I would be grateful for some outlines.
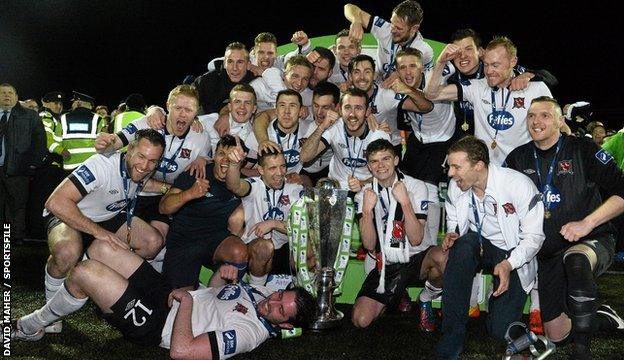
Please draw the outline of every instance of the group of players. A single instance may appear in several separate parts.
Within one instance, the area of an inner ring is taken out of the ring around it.
[[[474,30],[458,30],[436,61],[419,30],[423,11],[417,2],[406,0],[395,7],[389,22],[348,3],[344,10],[351,27],[337,34],[334,49],[311,48],[304,32],[293,34],[299,50],[283,57],[276,54],[276,41],[267,32],[258,36],[251,55],[240,42],[228,45],[220,68],[196,78],[194,85],[179,85],[169,93],[166,110],[156,107],[115,134],[101,133],[94,144],[97,152],[69,175],[48,198],[45,212],[50,253],[45,269],[46,305],[16,322],[13,337],[32,341],[62,328],[61,317],[79,310],[90,297],[109,321],[133,342],[170,348],[173,358],[191,358],[197,356],[224,358],[251,350],[282,328],[305,324],[316,316],[315,300],[300,287],[272,293],[265,287],[269,274],[291,273],[292,262],[285,225],[291,204],[302,197],[304,186],[312,186],[322,177],[334,179],[356,202],[362,246],[367,250],[366,278],[353,307],[352,323],[365,329],[388,308],[396,307],[408,286],[420,284],[421,329],[431,332],[436,328],[430,301],[443,293],[441,339],[437,347],[438,359],[456,359],[463,349],[473,278],[480,270],[492,273],[494,290],[489,302],[488,331],[501,341],[510,323],[521,320],[524,305],[538,278],[544,332],[556,345],[572,341],[574,358],[588,358],[591,333],[602,328],[624,328],[624,323],[610,307],[598,303],[596,279],[613,260],[615,234],[608,221],[624,211],[624,178],[611,156],[591,143],[562,133],[565,126],[561,108],[546,86],[557,81],[546,71],[529,71],[517,65],[517,49],[507,37],[496,37],[483,48]],[[441,245],[436,241],[442,215],[437,186],[448,178],[446,234]],[[362,34],[370,31],[379,43],[376,59],[361,53]],[[216,270],[208,287],[197,289],[202,264]],[[603,202],[598,187],[611,196]]]

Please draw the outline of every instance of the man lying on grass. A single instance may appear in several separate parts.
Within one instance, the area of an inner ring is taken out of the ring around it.
[[[178,289],[173,290],[168,287],[163,277],[144,260],[130,251],[113,248],[102,240],[95,240],[88,252],[89,260],[78,263],[71,271],[60,290],[40,309],[19,319],[13,324],[11,338],[34,342],[43,338],[45,326],[80,309],[90,297],[100,309],[105,320],[118,329],[127,340],[142,345],[168,347],[173,359],[197,358],[208,359],[218,358],[223,359],[254,349],[271,336],[275,336],[277,328],[291,328],[295,325],[304,327],[316,313],[316,303],[312,296],[301,288],[270,293],[266,288],[232,283],[190,292]],[[237,280],[237,269],[230,265],[223,265],[215,276],[220,276],[224,282]]]

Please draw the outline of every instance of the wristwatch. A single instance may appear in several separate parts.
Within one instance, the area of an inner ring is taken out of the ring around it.
[[[164,182],[161,186],[160,191],[162,194],[166,194],[168,191],[170,187],[171,186],[165,183]]]

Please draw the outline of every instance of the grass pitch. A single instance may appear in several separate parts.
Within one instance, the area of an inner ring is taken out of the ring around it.
[[[318,333],[304,332],[303,336],[291,339],[267,341],[252,353],[241,355],[237,359],[433,359],[439,333],[425,334],[418,331],[417,314],[388,314],[366,330],[355,329],[350,322],[351,306],[337,305],[338,309],[344,312],[346,318],[339,329]],[[31,359],[168,359],[168,351],[158,348],[142,348],[125,341],[120,333],[95,315],[93,304],[89,303],[85,308],[65,319],[62,334],[46,335],[41,341],[34,343],[12,342],[12,354],[14,358]],[[29,245],[12,247],[12,317],[16,318],[32,311],[44,304],[43,283],[43,265],[48,254],[46,245]],[[501,358],[501,349],[485,333],[485,312],[479,319],[470,321],[463,359],[488,359]],[[624,359],[624,331],[616,333],[597,333],[592,344],[594,359]],[[624,315],[624,275],[606,274],[599,279],[599,286],[602,299],[620,313]],[[568,348],[558,348],[552,359],[567,359]]]

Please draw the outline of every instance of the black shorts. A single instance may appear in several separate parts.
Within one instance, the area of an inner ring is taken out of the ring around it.
[[[439,142],[424,144],[417,139],[412,132],[408,137],[405,155],[399,167],[404,173],[417,179],[436,185],[440,182],[447,180],[444,168],[443,166],[447,151],[451,144],[451,141]]]
[[[272,268],[269,274],[291,274],[290,261],[290,252],[289,243],[286,243],[274,251],[272,263]]]
[[[117,215],[110,219],[100,222],[96,222],[96,224],[108,231],[114,233],[118,231],[120,227],[126,223],[126,212],[121,210]],[[49,234],[52,229],[63,222],[54,215],[50,214],[44,219],[46,228],[46,234]],[[78,232],[81,234],[84,249],[88,248],[95,238],[90,234],[82,232]]]
[[[432,247],[429,247],[419,253],[412,255],[408,263],[399,263],[386,266],[385,285],[385,293],[379,294],[376,290],[379,284],[379,280],[380,274],[376,267],[367,276],[357,296],[358,297],[365,296],[381,303],[391,308],[398,304],[405,289],[409,286],[424,286],[425,281],[420,279],[421,268],[425,257]]]
[[[170,237],[167,237],[165,254],[163,266],[163,273],[169,285],[173,288],[178,288],[188,286],[197,286],[199,282],[199,276],[202,265],[214,269],[213,257],[218,247],[224,239],[232,235],[227,231],[218,231],[207,235],[205,241],[172,241]]]
[[[152,196],[143,196],[139,195],[137,198],[137,202],[135,208],[135,215],[143,220],[149,224],[152,221],[159,221],[164,223],[168,225],[170,223],[170,219],[168,215],[161,214],[159,211],[159,205],[162,195]]]
[[[563,251],[549,258],[544,258],[538,257],[538,288],[542,320],[545,322],[553,320],[558,317],[561,313],[567,312],[566,300],[567,296],[567,283],[563,259],[565,251]],[[609,234],[604,234],[606,235],[595,238],[596,242],[586,239],[575,244],[583,244],[588,246],[593,249],[597,257],[597,263],[594,270],[594,277],[596,278],[606,271],[613,261],[615,241],[613,235]]]
[[[141,265],[128,279],[128,287],[116,303],[111,307],[112,313],[105,313],[101,316],[114,327],[118,329],[127,340],[136,344],[146,346],[158,346],[161,342],[161,334],[169,313],[168,297],[172,289],[167,285],[162,275],[157,272],[144,260]]]

